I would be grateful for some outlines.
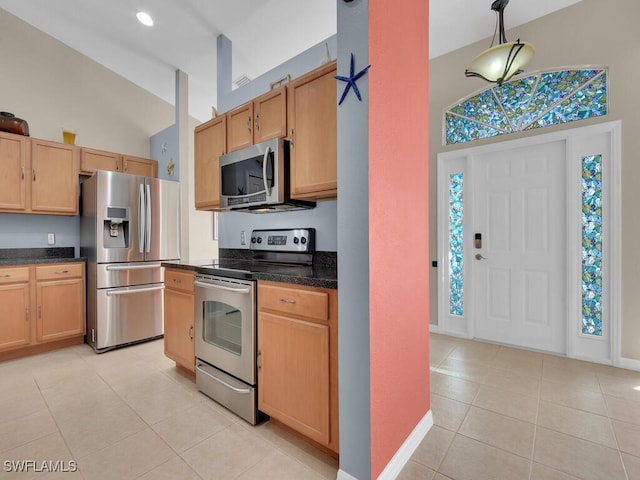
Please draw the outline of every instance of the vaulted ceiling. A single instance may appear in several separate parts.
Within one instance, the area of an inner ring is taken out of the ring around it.
[[[177,68],[189,75],[189,113],[203,122],[210,117],[211,106],[216,104],[216,38],[221,33],[233,42],[233,80],[243,75],[254,78],[336,33],[337,0],[135,0],[0,0],[0,7],[169,102],[174,103],[174,73]],[[429,0],[430,16],[430,59],[493,35],[496,15],[490,10],[491,0]],[[512,0],[504,13],[507,28],[516,26],[570,5],[581,0]],[[152,15],[155,23],[153,27],[145,27],[136,20],[135,14],[141,9]]]

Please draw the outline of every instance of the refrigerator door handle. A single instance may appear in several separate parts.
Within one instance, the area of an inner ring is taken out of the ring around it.
[[[151,221],[152,223],[151,206],[151,192],[150,185],[146,183],[146,220],[145,225],[146,235],[145,240],[146,248],[146,252],[150,252],[151,248],[151,230],[152,226]]]
[[[126,287],[122,289],[110,289],[105,292],[107,296],[122,295],[130,295],[140,293],[151,292],[155,291],[164,290],[164,285],[158,285],[160,286],[146,287]]]
[[[158,263],[143,263],[145,264],[127,265],[106,265],[106,271],[117,271],[136,270],[140,270],[157,268],[161,268],[161,263],[157,262]]]
[[[144,185],[140,183],[139,188],[139,203],[138,207],[139,221],[138,228],[139,252],[144,253],[145,232],[146,216],[145,202],[144,193]]]

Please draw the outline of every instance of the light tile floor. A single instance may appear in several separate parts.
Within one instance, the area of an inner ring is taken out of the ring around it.
[[[87,344],[0,364],[0,478],[54,478],[175,480],[222,479],[336,479],[338,462],[268,422],[254,428],[198,392],[193,382],[176,371],[174,363],[165,357],[161,340],[96,355]],[[435,423],[399,477],[403,480],[573,480],[577,479],[640,480],[640,373],[496,345],[431,334],[431,405]],[[6,470],[18,460],[33,460],[41,471],[45,460],[70,468],[69,460],[77,462],[78,472],[57,474],[31,471],[21,475]]]
[[[164,357],[162,340],[145,343],[97,355],[88,345],[82,345],[0,364],[0,479],[33,479],[74,478],[115,480],[128,479],[160,480],[237,479],[319,480],[336,478],[338,462],[269,422],[253,427],[197,391],[194,382],[177,371],[174,362]],[[16,461],[36,461],[28,466],[28,472],[18,473],[9,470],[18,468]],[[75,473],[47,473],[47,469],[74,469],[70,461],[78,462]]]
[[[431,403],[434,425],[400,475],[401,480],[419,479],[424,480],[640,480],[640,372],[627,370],[497,345],[432,334],[430,347],[431,363]]]

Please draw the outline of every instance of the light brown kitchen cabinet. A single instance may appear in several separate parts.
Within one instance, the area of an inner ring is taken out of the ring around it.
[[[31,339],[30,324],[29,267],[8,267],[0,269],[0,303],[2,310],[0,317],[0,351],[30,344]]]
[[[0,212],[19,213],[32,213],[58,215],[76,215],[78,211],[78,149],[73,146],[5,133],[0,133],[0,163],[3,167],[0,173]]]
[[[231,152],[273,138],[286,136],[287,132],[287,88],[283,86],[270,91],[258,97],[253,100],[230,111],[226,114],[227,122],[227,150]]]
[[[31,212],[36,213],[41,213],[67,215],[76,215],[78,211],[78,149],[70,145],[36,139],[31,139]]]
[[[337,193],[337,88],[335,79],[336,63],[332,62],[292,81],[288,86],[288,122],[290,145],[291,177],[291,194],[294,198],[314,200],[318,199],[335,198]]]
[[[164,277],[165,284],[164,297],[164,351],[166,356],[175,361],[177,365],[195,373],[194,321],[195,315],[194,285],[195,275],[192,271],[165,268]]]
[[[226,152],[226,116],[220,116],[196,127],[194,135],[194,144],[195,208],[202,210],[212,210],[220,207],[219,164],[219,157]]]
[[[38,342],[46,342],[85,334],[85,300],[84,263],[74,263],[72,264],[55,264],[35,267],[37,310],[37,332],[36,337]]]
[[[0,267],[0,303],[2,310],[0,317],[0,361],[72,345],[83,343],[86,326],[85,287],[85,262],[71,262],[59,263]]]
[[[286,86],[282,86],[268,92],[253,100],[254,128],[253,143],[256,144],[274,138],[287,136],[287,93]]]
[[[157,177],[157,161],[144,158],[126,155],[122,155],[122,166],[124,173],[150,177]]]
[[[120,154],[111,152],[87,148],[82,147],[81,150],[80,169],[80,173],[84,175],[92,175],[96,170],[100,170],[120,172],[122,171],[121,158]]]
[[[332,452],[338,453],[337,320],[337,291],[268,281],[258,281],[258,360],[259,410]]]
[[[30,177],[28,173],[30,160],[29,151],[30,144],[29,138],[19,135],[0,132],[0,163],[2,167],[0,170],[0,211],[23,211],[27,209],[27,186],[30,185]]]

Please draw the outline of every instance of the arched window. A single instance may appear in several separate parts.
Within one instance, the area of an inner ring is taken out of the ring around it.
[[[444,116],[444,143],[448,145],[554,125],[585,119],[590,117],[606,115],[608,111],[607,88],[607,68],[571,68],[548,71],[543,71],[477,92],[446,109]]]

